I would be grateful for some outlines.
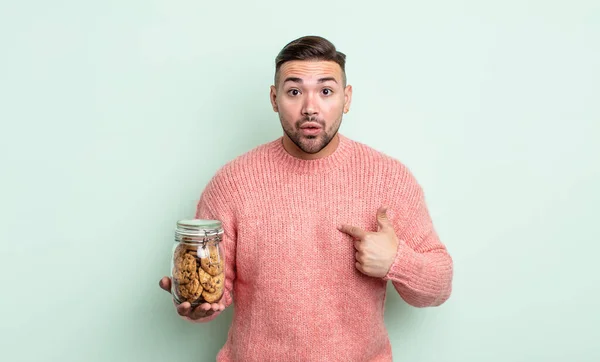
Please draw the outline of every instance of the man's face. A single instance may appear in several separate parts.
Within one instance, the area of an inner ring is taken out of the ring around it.
[[[341,67],[337,63],[330,61],[288,61],[281,66],[277,84],[271,87],[271,101],[274,111],[278,112],[282,127],[285,133],[297,147],[305,153],[312,154],[317,153],[327,146],[337,132],[341,124],[343,114],[349,110],[352,90],[351,86],[344,86],[344,80]]]

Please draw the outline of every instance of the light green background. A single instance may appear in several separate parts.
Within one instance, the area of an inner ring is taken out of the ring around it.
[[[168,295],[157,287],[159,278],[168,272],[174,221],[192,215],[201,190],[217,169],[235,156],[281,135],[281,128],[268,100],[275,55],[286,42],[306,34],[324,35],[348,55],[348,80],[354,87],[354,103],[341,128],[342,133],[400,159],[412,169],[425,189],[434,222],[455,261],[454,292],[441,308],[417,309],[407,306],[391,288],[385,314],[396,361],[426,362],[599,361],[600,291],[598,205],[600,201],[600,3],[596,1],[422,1],[418,2],[278,1],[209,2],[201,1],[5,1],[0,7],[0,221],[2,296],[0,361],[212,361],[225,339],[232,311],[207,325],[192,325],[177,318]]]

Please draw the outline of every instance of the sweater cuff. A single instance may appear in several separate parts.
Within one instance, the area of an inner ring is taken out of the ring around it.
[[[389,280],[406,284],[418,277],[418,275],[421,275],[421,270],[423,265],[422,260],[422,255],[416,252],[404,243],[400,242],[396,254],[394,261],[387,273],[383,278],[385,281]]]

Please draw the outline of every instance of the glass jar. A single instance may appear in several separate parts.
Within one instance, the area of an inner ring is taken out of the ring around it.
[[[222,223],[216,220],[188,219],[178,221],[175,233],[175,241],[172,248],[171,271],[171,292],[177,304],[188,302],[194,307],[203,303],[217,303],[222,299],[224,287],[225,265],[223,248],[221,243],[223,232]]]

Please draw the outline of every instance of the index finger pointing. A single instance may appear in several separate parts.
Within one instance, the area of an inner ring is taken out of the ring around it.
[[[339,225],[338,230],[339,230],[358,239],[362,240],[366,236],[366,232],[360,228],[358,227],[344,224],[340,226]]]

